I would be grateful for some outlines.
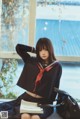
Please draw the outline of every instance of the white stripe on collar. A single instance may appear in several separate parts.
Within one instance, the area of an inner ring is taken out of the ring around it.
[[[59,62],[57,60],[53,62],[46,67],[47,68],[51,66],[57,62]],[[43,68],[42,64],[40,62],[39,65]]]

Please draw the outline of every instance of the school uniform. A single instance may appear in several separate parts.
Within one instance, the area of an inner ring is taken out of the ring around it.
[[[40,62],[39,61],[35,55],[35,57],[29,56],[31,55],[27,52],[33,52],[33,53],[35,52],[34,48],[20,44],[19,44],[16,46],[16,50],[17,52],[23,60],[24,61],[24,65],[23,70],[17,83],[17,85],[26,90],[27,91],[33,92],[34,93],[44,98],[36,98],[31,96],[25,92],[21,95],[15,100],[15,106],[17,111],[18,109],[17,113],[19,113],[19,108],[21,100],[22,99],[29,101],[36,102],[43,104],[52,104],[55,99],[56,95],[57,94],[53,92],[54,87],[55,87],[59,88],[60,78],[62,73],[62,69],[61,64],[57,61],[55,61],[51,63],[46,67],[43,67],[42,63]],[[53,108],[51,107],[45,107],[43,108],[44,112],[43,114],[39,114],[39,116],[42,118],[40,119],[45,119],[53,113]]]

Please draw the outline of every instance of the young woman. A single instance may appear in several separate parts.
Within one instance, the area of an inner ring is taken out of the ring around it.
[[[26,94],[24,94],[24,99],[28,101],[37,102],[41,104],[52,104],[55,99],[56,94],[52,92],[54,91],[53,90],[54,86],[58,88],[59,86],[60,79],[62,71],[61,65],[60,64],[56,59],[54,53],[53,47],[51,41],[47,38],[40,38],[37,43],[36,46],[36,51],[35,50],[34,48],[27,46],[18,44],[16,48],[17,52],[22,58],[25,64],[24,67],[23,71],[19,80],[17,84],[18,85],[23,88],[27,90]],[[23,114],[21,115],[21,119],[45,119],[53,113],[53,108],[51,107],[45,107],[44,109],[43,107],[44,113],[42,114]],[[37,52],[36,53],[36,57],[32,57],[26,52]]]
[[[47,38],[40,38],[37,43],[36,45],[36,49],[32,47],[20,44],[17,44],[16,49],[17,53],[20,55],[24,62],[24,67],[20,77],[17,83],[17,85],[21,87],[27,91],[25,92],[21,95],[14,101],[13,102],[15,103],[12,103],[11,101],[12,108],[13,106],[16,113],[14,114],[18,116],[20,107],[21,99],[23,99],[27,101],[40,103],[41,104],[52,104],[55,99],[56,95],[56,93],[54,91],[54,87],[55,87],[59,88],[60,78],[62,73],[62,69],[61,65],[56,59],[54,53],[53,47],[51,41]],[[33,114],[29,113],[21,114],[21,119],[45,119],[50,116],[53,112],[53,108],[51,107],[43,107],[43,114]],[[34,57],[30,56],[30,54],[28,52],[36,53],[36,56]],[[13,105],[14,104],[14,107]]]

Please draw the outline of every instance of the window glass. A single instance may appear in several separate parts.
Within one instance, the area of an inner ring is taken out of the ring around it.
[[[76,57],[80,56],[80,48],[79,44],[80,40],[79,41],[80,35],[80,13],[79,15],[80,7],[79,5],[80,3],[79,1],[74,1],[70,2],[69,0],[68,1],[62,0],[46,0],[41,1],[39,0],[37,1],[36,16],[36,33],[35,44],[39,38],[42,37],[47,37],[51,39],[54,46],[54,48],[56,56],[76,56]]]
[[[0,51],[11,51],[15,50],[15,45],[18,43],[25,43],[27,44],[28,40],[27,42],[28,38],[28,23],[29,19],[28,21],[29,13],[29,1],[27,0],[11,0],[5,1],[7,0],[2,0],[2,9],[1,24],[1,32],[0,47]]]

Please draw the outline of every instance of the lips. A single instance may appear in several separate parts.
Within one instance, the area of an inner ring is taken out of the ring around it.
[[[46,58],[46,56],[43,56],[41,57]]]

